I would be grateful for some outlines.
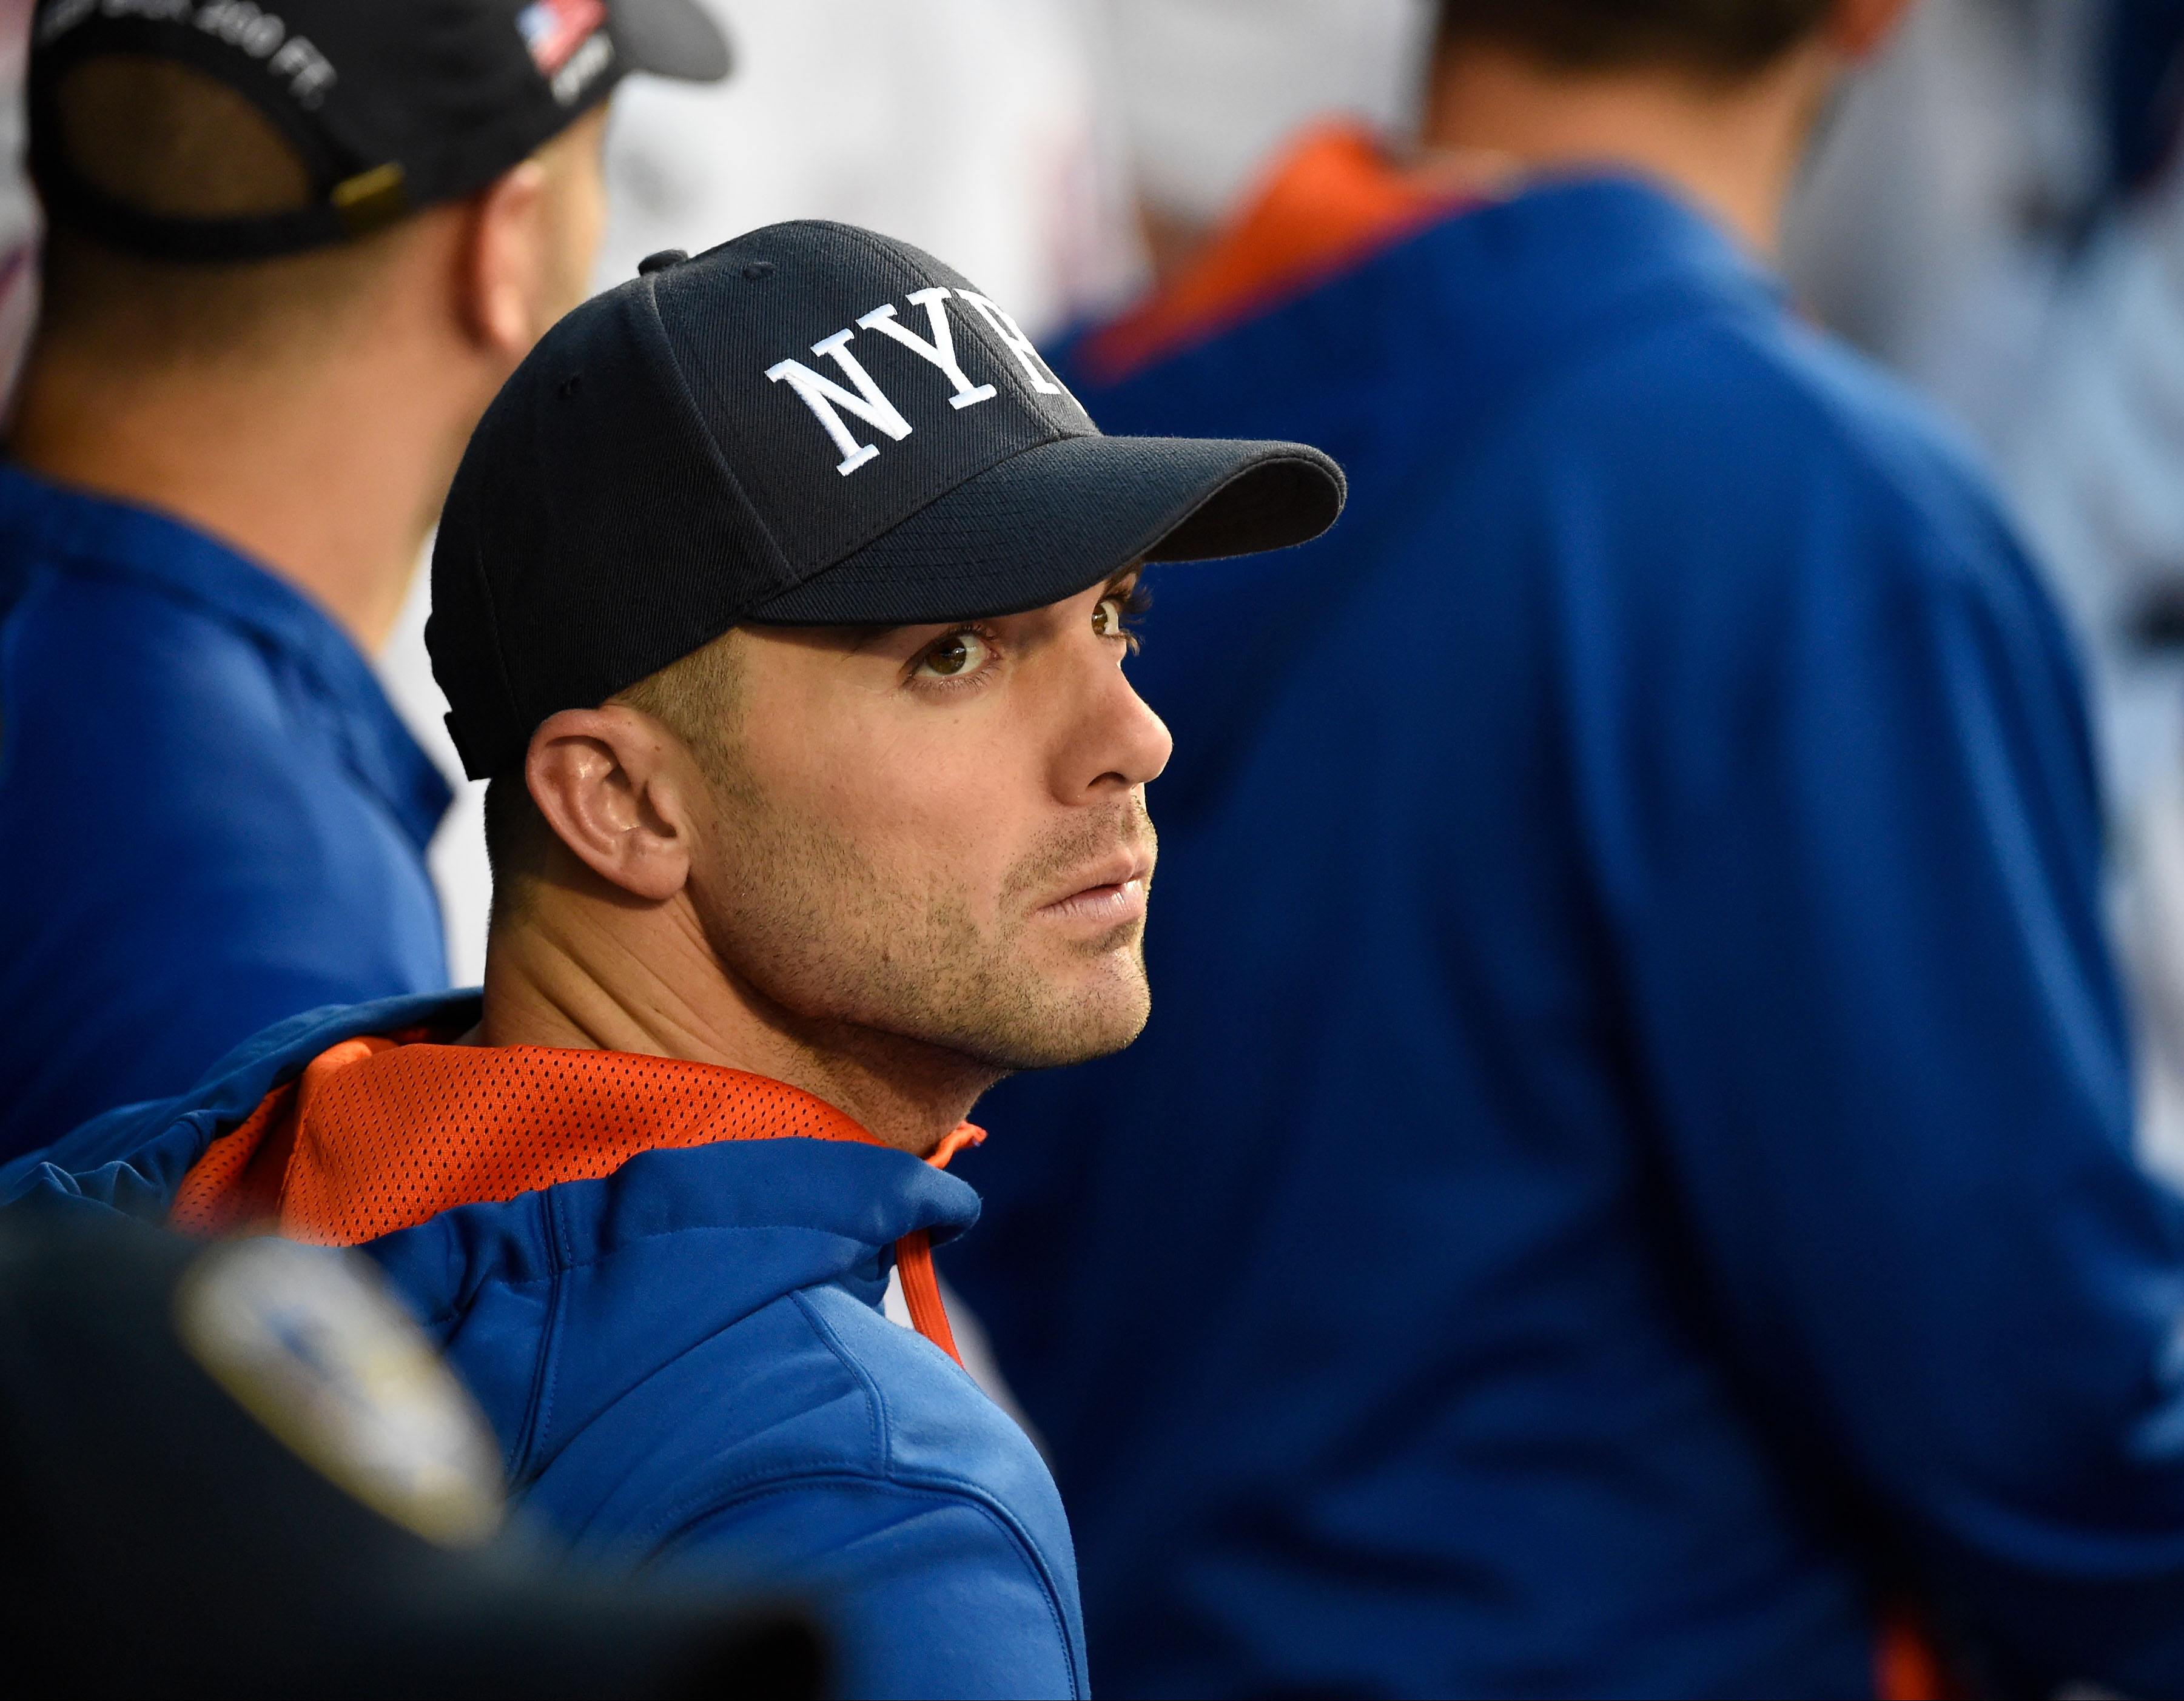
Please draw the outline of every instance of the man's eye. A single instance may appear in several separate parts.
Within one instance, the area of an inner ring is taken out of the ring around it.
[[[1092,623],[1095,634],[1102,637],[1121,637],[1127,635],[1123,623],[1126,612],[1123,598],[1111,597],[1102,600],[1095,609],[1092,617]]]
[[[917,670],[918,676],[954,678],[974,673],[986,659],[989,650],[984,640],[978,633],[968,630],[955,632],[934,645],[925,654]]]

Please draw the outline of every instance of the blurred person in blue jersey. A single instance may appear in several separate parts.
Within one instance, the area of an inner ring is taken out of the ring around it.
[[[1896,21],[1892,0],[1447,0],[1423,154],[1400,159],[1340,129],[1302,141],[1239,216],[1140,309],[1077,341],[1061,362],[1080,397],[1114,430],[1300,438],[1336,454],[1353,480],[1345,524],[1278,570],[1156,579],[1135,680],[1177,738],[1156,803],[1163,837],[1151,1026],[1128,1054],[1000,1087],[986,1109],[1012,1136],[964,1160],[987,1211],[945,1261],[1047,1445],[1078,1535],[1089,1652],[1109,1694],[1918,1695],[1947,1681],[1998,1693],[2184,1691],[2184,1216],[2132,1162],[2130,1051],[2100,921],[2100,809],[2075,660],[2055,610],[1981,472],[1915,403],[1795,311],[1769,264],[1782,202],[1837,77]]]
[[[48,0],[36,11],[28,82],[30,164],[50,226],[41,262],[42,303],[0,473],[0,1156],[36,1147],[109,1105],[179,1092],[240,1039],[304,1008],[444,987],[447,953],[424,855],[449,790],[389,706],[365,659],[392,625],[472,425],[538,336],[582,297],[604,217],[599,151],[608,97],[632,69],[706,79],[726,72],[724,42],[692,1],[410,0],[361,8],[334,0],[287,0],[279,13],[221,0]]]

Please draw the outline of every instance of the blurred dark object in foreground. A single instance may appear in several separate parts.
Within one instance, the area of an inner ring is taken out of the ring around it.
[[[499,1531],[499,1457],[430,1348],[353,1258],[268,1240],[203,1247],[144,1228],[10,1227],[0,1234],[0,1633],[8,1651],[0,1690],[23,1695],[812,1697],[822,1689],[822,1647],[805,1619],[784,1609],[733,1610],[716,1600],[572,1579]]]
[[[2158,581],[2142,595],[2129,619],[2128,641],[2139,653],[2184,653],[2184,573],[2175,579]]]
[[[2117,0],[2108,27],[2103,93],[2113,183],[2124,194],[2136,193],[2151,186],[2174,161],[2184,120],[2184,0]]]

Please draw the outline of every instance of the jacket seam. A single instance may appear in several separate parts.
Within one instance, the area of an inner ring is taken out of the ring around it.
[[[844,1241],[856,1237],[844,1231],[817,1226],[808,1221],[739,1221],[730,1223],[693,1223],[620,1237],[610,1246],[602,1246],[580,1258],[567,1255],[566,1245],[555,1248],[557,1270],[577,1271],[588,1269],[628,1249],[686,1234],[753,1231],[791,1231],[809,1233]],[[965,1225],[945,1217],[926,1222],[912,1222],[900,1232],[906,1235],[919,1229],[961,1231]],[[554,1194],[569,1187],[585,1185],[584,1181],[562,1181],[526,1192],[540,1195]],[[477,1202],[490,1207],[505,1209],[527,1195],[519,1193],[515,1200]],[[537,1281],[543,1278],[498,1278],[487,1272],[483,1280]],[[651,1151],[678,1149],[661,1147],[634,1154],[632,1158],[650,1155]],[[874,1251],[884,1250],[893,1241],[877,1243]],[[448,1215],[441,1211],[426,1222]],[[816,1285],[823,1285],[833,1277],[824,1277]]]
[[[943,1499],[974,1509],[1000,1530],[1039,1587],[1078,1696],[1086,1694],[1085,1681],[1060,1602],[1060,1588],[1041,1553],[1016,1518],[988,1489],[961,1480],[889,1472],[877,1473],[838,1469],[783,1475],[774,1472],[752,1477],[745,1488],[711,1496],[697,1496],[652,1525],[657,1534],[646,1537],[655,1554],[710,1518],[770,1496],[830,1481],[878,1486],[906,1496]]]
[[[891,1416],[883,1392],[868,1370],[850,1352],[807,1298],[806,1291],[799,1289],[788,1295],[819,1339],[864,1390],[876,1436],[877,1451],[881,1470],[884,1472],[892,1470]]]
[[[15,701],[16,648],[25,625],[26,614],[39,600],[50,596],[51,569],[34,564],[21,574],[19,591],[0,605],[0,787],[8,783],[23,731],[20,706]]]
[[[550,1270],[545,1322],[542,1332],[525,1419],[510,1465],[510,1478],[520,1482],[530,1478],[551,1420],[560,1344],[566,1309],[566,1231],[552,1189],[542,1190],[538,1209]]]

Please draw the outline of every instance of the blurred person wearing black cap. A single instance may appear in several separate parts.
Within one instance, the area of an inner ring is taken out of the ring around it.
[[[806,1698],[825,1693],[825,1654],[805,1612],[782,1602],[582,1574],[509,1513],[491,1431],[427,1339],[363,1257],[262,1237],[209,1247],[111,1217],[103,1222],[11,1222],[0,1233],[0,1606],[10,1696],[333,1697]]]
[[[0,932],[0,1153],[49,1141],[96,1109],[180,1090],[236,1042],[298,1009],[445,987],[447,953],[423,853],[448,801],[448,787],[387,703],[365,658],[387,635],[471,425],[538,335],[582,296],[604,217],[599,154],[609,95],[628,72],[717,79],[727,68],[723,40],[689,0],[398,0],[359,7],[334,0],[48,0],[36,11],[28,82],[30,167],[47,214],[41,307],[0,476],[0,877],[11,895]]]
[[[1795,310],[1769,259],[1808,139],[1847,67],[1888,34],[1896,0],[1445,0],[1424,148],[1407,154],[1340,131],[1306,138],[1214,241],[1141,308],[1056,353],[1066,378],[1111,429],[1296,437],[1337,455],[1354,493],[1342,528],[1267,573],[1205,572],[1163,586],[1134,681],[1178,739],[1162,788],[1163,923],[1147,944],[1162,1014],[1131,1051],[1060,1078],[1006,1083],[985,1111],[1013,1135],[963,1159],[987,1213],[944,1262],[1048,1448],[1078,1538],[1089,1653],[1110,1694],[1836,1695],[1932,1693],[1936,1650],[1974,1692],[2184,1693],[2184,1214],[2133,1162],[2131,1053],[2103,927],[2101,811],[2073,647],[1986,474],[1913,398]]]
[[[1104,1056],[1134,1040],[1150,1008],[1141,950],[1156,848],[1144,792],[1169,757],[1169,737],[1122,673],[1144,564],[1277,549],[1319,535],[1340,511],[1343,477],[1323,454],[1285,443],[1102,436],[1002,306],[922,253],[850,226],[771,226],[694,258],[665,253],[550,331],[488,410],[456,476],[435,549],[430,646],[467,772],[485,780],[496,892],[484,991],[301,1015],[261,1035],[184,1098],[111,1114],[0,1172],[0,1198],[118,1209],[209,1235],[265,1226],[296,1240],[364,1247],[434,1331],[486,1409],[527,1510],[605,1562],[763,1580],[823,1600],[853,1695],[1084,1695],[1087,1687],[1071,1540],[1051,1481],[1028,1438],[959,1368],[930,1251],[975,1220],[978,1197],[944,1166],[983,1135],[963,1119],[1001,1075]],[[881,1310],[896,1276],[915,1331]]]

